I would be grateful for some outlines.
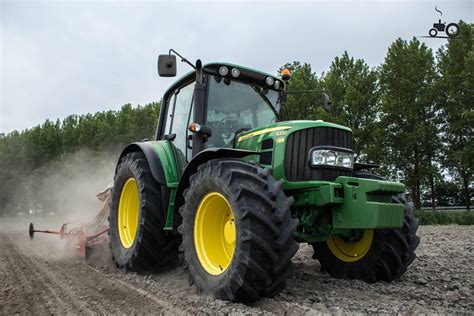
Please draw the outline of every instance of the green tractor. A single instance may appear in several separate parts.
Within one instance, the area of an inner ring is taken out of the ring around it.
[[[413,204],[406,200],[404,184],[387,181],[370,171],[375,165],[354,163],[351,128],[322,121],[280,121],[280,110],[287,93],[285,87],[290,75],[285,69],[279,77],[233,64],[218,62],[203,65],[199,59],[194,65],[171,49],[169,54],[158,56],[158,71],[161,77],[176,76],[176,54],[195,69],[176,82],[164,94],[155,140],[132,143],[123,150],[117,163],[109,215],[111,251],[116,265],[123,269],[140,272],[155,271],[175,266],[182,259],[189,274],[189,280],[199,291],[221,299],[242,302],[252,302],[264,297],[273,297],[283,289],[293,268],[291,260],[302,241],[313,246],[315,259],[319,260],[322,270],[337,278],[360,279],[368,282],[391,281],[400,277],[415,258],[415,250],[420,240],[416,233],[419,222],[413,215]]]

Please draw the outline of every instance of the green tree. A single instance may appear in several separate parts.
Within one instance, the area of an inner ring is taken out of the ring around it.
[[[375,131],[377,127],[377,116],[379,108],[379,95],[377,87],[377,74],[376,70],[372,69],[361,59],[355,60],[346,52],[340,57],[336,57],[332,63],[329,70],[324,77],[324,90],[329,93],[332,101],[331,113],[320,113],[324,119],[337,122],[350,127],[353,131],[354,143],[354,151],[356,159],[360,159],[364,154],[366,159],[368,154],[374,150],[375,139],[377,135]]]
[[[438,206],[455,206],[459,205],[464,202],[462,196],[462,192],[461,192],[457,183],[442,180],[437,184],[436,191],[436,195],[435,195]]]
[[[126,144],[135,141],[139,141],[146,137],[153,140],[160,107],[160,103],[152,103],[144,106],[133,107],[129,104],[123,106],[120,111],[99,112],[94,114],[76,115],[70,115],[62,121],[54,121],[47,120],[42,124],[20,132],[14,131],[0,138],[0,182],[2,186],[0,193],[0,214],[21,211],[25,212],[32,208],[39,208],[52,206],[41,192],[47,192],[45,180],[49,175],[55,161],[59,161],[63,157],[67,157],[82,149],[90,149],[98,155],[115,157]]]
[[[321,106],[321,97],[322,87],[317,75],[312,70],[310,65],[306,63],[302,64],[295,60],[294,62],[286,64],[280,68],[280,71],[285,68],[290,70],[291,74],[291,78],[287,83],[287,90],[289,93],[282,109],[283,119],[298,120],[317,119],[317,108]],[[306,93],[299,93],[304,91]]]
[[[380,70],[381,104],[381,118],[379,130],[381,137],[379,145],[381,150],[381,157],[385,160],[385,164],[391,168],[393,175],[398,169],[403,180],[410,190],[416,207],[420,207],[421,201],[422,186],[433,182],[436,174],[435,161],[439,145],[439,134],[437,128],[437,114],[433,92],[433,86],[435,75],[433,52],[415,38],[409,42],[398,38],[390,47]]]
[[[474,73],[473,24],[467,24],[460,20],[460,33],[455,39],[449,40],[448,44],[440,49],[437,54],[438,64],[438,69],[440,77],[437,87],[439,92],[439,100],[441,107],[443,122],[441,126],[444,146],[443,155],[443,164],[462,185],[465,205],[468,210],[470,209],[471,186],[473,179],[474,149],[473,135],[474,115]]]

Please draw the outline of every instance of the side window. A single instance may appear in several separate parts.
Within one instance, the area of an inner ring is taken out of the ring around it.
[[[187,142],[186,138],[188,134],[188,128],[193,98],[194,84],[190,84],[177,91],[171,99],[168,111],[167,121],[165,125],[165,134],[177,134],[173,142],[173,143],[177,150],[180,159],[185,159],[185,155],[187,150]]]
[[[174,94],[170,96],[169,102],[165,118],[165,122],[164,135],[169,135],[170,133],[170,128],[173,114],[175,98],[176,98],[176,93],[174,93]]]

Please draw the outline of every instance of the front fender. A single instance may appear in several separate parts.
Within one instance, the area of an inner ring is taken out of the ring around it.
[[[212,159],[225,158],[243,158],[252,155],[260,155],[260,153],[253,151],[229,148],[210,148],[202,151],[193,158],[186,167],[182,175],[178,185],[177,190],[176,197],[174,205],[174,214],[179,214],[179,209],[184,203],[183,191],[189,186],[189,177],[197,171],[198,166]],[[174,216],[173,229],[177,228],[177,220],[180,216]]]

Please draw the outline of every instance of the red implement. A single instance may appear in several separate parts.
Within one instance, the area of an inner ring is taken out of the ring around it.
[[[86,249],[95,245],[102,244],[106,244],[108,241],[108,237],[107,233],[109,229],[105,228],[98,232],[92,235],[87,235],[84,228],[84,224],[79,227],[67,231],[67,223],[63,224],[59,231],[47,230],[35,230],[33,223],[30,223],[29,229],[29,233],[30,239],[33,239],[35,233],[41,233],[54,234],[59,235],[61,239],[67,238],[70,244],[74,245],[75,251],[76,256],[81,257],[86,257]]]
[[[87,223],[80,224],[80,226],[68,230],[68,225],[72,223],[64,223],[61,227],[59,231],[49,230],[40,230],[34,229],[33,223],[30,223],[29,228],[29,236],[32,241],[35,233],[42,233],[59,235],[61,239],[67,239],[68,245],[72,245],[75,249],[76,256],[85,258],[86,256],[87,249],[96,245],[107,244],[109,239],[107,233],[109,229],[107,226],[106,221],[108,213],[108,205],[111,194],[111,187],[107,187],[104,191],[98,193],[97,196],[103,203],[103,204],[97,216]]]

